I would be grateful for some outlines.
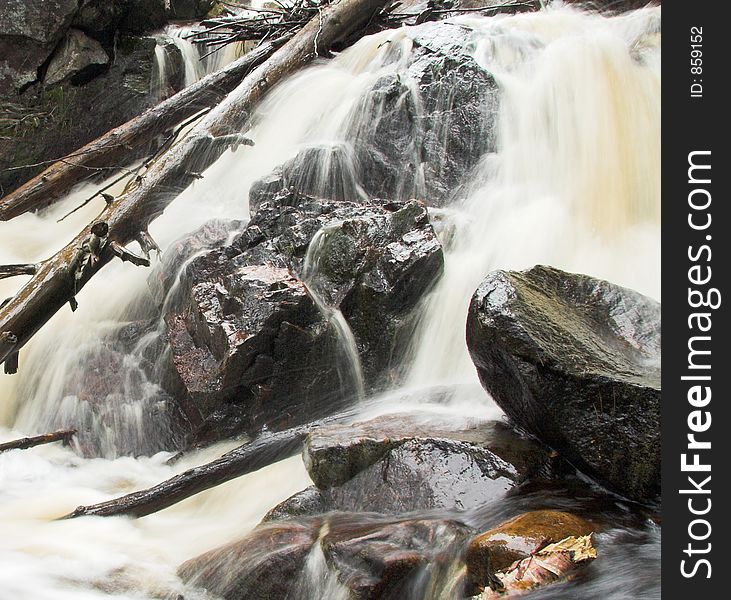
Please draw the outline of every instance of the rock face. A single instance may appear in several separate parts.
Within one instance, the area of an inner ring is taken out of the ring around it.
[[[0,7],[0,97],[5,96],[28,85],[37,79],[37,70],[49,56],[68,28],[78,7],[78,0],[6,0]]]
[[[452,23],[426,23],[408,33],[414,42],[405,68],[381,77],[356,108],[350,135],[362,187],[372,197],[406,198],[419,197],[437,205],[443,204],[485,153],[494,150],[493,126],[498,104],[498,89],[493,76],[477,64],[469,52],[472,34],[468,28]],[[396,47],[392,52],[406,52]]]
[[[363,370],[367,387],[377,386],[389,369],[399,336],[416,304],[440,274],[443,263],[442,252],[423,205],[415,201],[399,203],[358,203],[317,199],[287,190],[260,205],[248,227],[231,245],[206,253],[188,264],[181,281],[179,302],[165,315],[172,354],[171,372],[178,381],[175,395],[185,394],[198,408],[203,418],[223,419],[239,428],[251,430],[266,424],[274,427],[287,426],[330,413],[352,398],[356,390],[341,337],[313,300],[312,293],[318,294],[328,311],[339,309],[350,326],[358,352],[364,357]],[[317,262],[317,275],[306,285],[302,281],[309,243],[321,228],[327,228],[311,261]]]
[[[566,273],[554,268],[539,266],[524,272],[494,272],[485,279],[473,296],[467,323],[467,343],[483,385],[514,422],[556,449],[581,470],[630,498],[642,500],[652,499],[659,493],[660,479],[660,304],[636,292],[588,276]]]
[[[582,536],[591,534],[594,530],[592,524],[581,518],[566,512],[550,510],[541,510],[522,514],[488,531],[474,537],[469,543],[465,557],[468,579],[476,593],[488,585],[495,571],[505,571],[514,562],[525,558],[546,545],[560,541],[570,536]]]
[[[0,195],[10,191],[43,169],[38,163],[65,155],[133,117],[160,100],[159,94],[151,93],[157,38],[144,36],[145,32],[160,28],[166,23],[165,0],[8,0],[0,4]],[[181,77],[171,76],[164,93],[170,95],[182,87],[182,56],[177,50],[167,51],[169,69],[174,73],[180,71]]]

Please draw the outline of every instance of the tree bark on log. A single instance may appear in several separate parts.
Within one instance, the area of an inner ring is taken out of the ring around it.
[[[257,438],[250,443],[237,448],[209,463],[188,470],[151,488],[131,493],[122,497],[90,506],[80,506],[62,519],[74,518],[81,516],[109,516],[128,515],[136,517],[142,517],[169,507],[189,497],[233,479],[255,471],[300,452],[305,438],[310,429],[307,425],[294,428]]]
[[[11,299],[0,308],[0,363],[16,354],[47,321],[68,302],[75,308],[75,295],[97,272],[116,255],[144,266],[150,261],[124,250],[124,246],[137,239],[147,253],[150,249],[148,226],[203,170],[215,162],[228,146],[241,142],[240,133],[248,120],[250,113],[272,86],[310,62],[320,52],[326,52],[331,46],[363,28],[388,0],[342,0],[324,9],[267,60],[258,67],[216,107],[203,117],[184,139],[162,155],[154,162],[136,187],[128,193],[110,201],[95,223],[88,226],[72,241],[55,255],[39,264],[31,280]]]
[[[261,46],[220,70],[205,77],[124,124],[110,131],[71,154],[52,164],[42,172],[5,197],[0,200],[0,221],[7,221],[28,211],[45,208],[64,196],[76,185],[88,178],[90,174],[97,174],[99,169],[109,169],[109,174],[115,170],[115,165],[129,164],[145,153],[145,149],[157,135],[161,134],[202,110],[213,106],[222,100],[250,71],[270,57],[286,40],[288,36]]]
[[[15,449],[26,449],[45,444],[61,441],[66,445],[70,442],[72,437],[76,434],[76,430],[60,430],[55,432],[41,435],[23,438],[9,442],[0,443],[0,453]]]

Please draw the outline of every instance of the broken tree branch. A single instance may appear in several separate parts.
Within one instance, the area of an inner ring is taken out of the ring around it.
[[[88,226],[72,241],[55,255],[39,264],[36,273],[18,294],[0,308],[0,362],[4,362],[25,345],[38,330],[67,302],[74,306],[73,297],[97,272],[116,256],[115,251],[135,240],[193,180],[195,175],[214,163],[231,143],[227,136],[240,133],[256,105],[273,86],[314,59],[314,40],[323,52],[360,29],[386,4],[387,0],[341,0],[326,9],[255,70],[214,109],[196,124],[186,137],[162,155],[154,162],[136,187],[108,204],[94,224]],[[95,240],[94,228],[106,223],[106,235]]]
[[[0,279],[23,275],[34,275],[37,270],[37,265],[33,264],[15,264],[11,265],[0,265]]]
[[[76,430],[60,430],[55,432],[41,435],[23,438],[9,442],[0,443],[0,453],[15,449],[26,449],[41,445],[47,444],[60,441],[67,445],[69,444],[73,436],[77,433]]]

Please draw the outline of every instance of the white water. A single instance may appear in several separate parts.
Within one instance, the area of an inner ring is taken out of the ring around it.
[[[344,355],[345,366],[339,370],[339,375],[344,387],[352,383],[358,399],[362,399],[365,393],[365,387],[362,366],[355,338],[351,329],[341,311],[337,306],[333,306],[325,300],[324,290],[321,290],[318,276],[322,254],[328,235],[341,224],[335,223],[320,229],[310,242],[304,261],[303,267],[302,280],[306,285],[311,297],[322,314],[334,329],[341,349]]]
[[[612,20],[564,10],[498,19],[461,19],[475,29],[475,55],[498,76],[502,94],[499,153],[485,159],[463,201],[439,213],[445,232],[452,232],[444,279],[425,306],[410,377],[412,386],[476,381],[463,344],[467,300],[484,274],[494,268],[524,268],[539,262],[605,277],[656,296],[659,292],[659,68],[658,35],[647,34],[661,13],[655,8]],[[143,445],[149,430],[165,430],[165,417],[147,409],[157,401],[157,383],[140,379],[134,355],[124,357],[126,379],[106,395],[103,411],[80,398],[79,381],[95,366],[88,361],[104,331],[113,330],[147,294],[147,271],[115,262],[79,294],[80,310],[62,309],[22,352],[18,376],[0,375],[0,441],[80,423],[99,441],[100,458],[83,459],[69,449],[52,446],[0,454],[0,599],[153,598],[184,590],[174,573],[181,561],[243,535],[272,505],[310,484],[299,459],[293,458],[190,499],[160,513],[139,520],[86,518],[55,523],[50,520],[75,508],[150,485],[223,452],[223,446],[197,453],[170,468],[163,464],[169,453],[137,458],[119,457],[127,448]],[[248,214],[247,193],[250,184],[293,155],[304,144],[343,144],[359,99],[383,73],[403,72],[411,45],[407,29],[371,36],[329,63],[310,68],[276,89],[257,112],[251,136],[257,147],[226,154],[195,183],[150,228],[162,248],[213,217],[243,219]],[[58,225],[56,219],[92,192],[86,188],[40,216],[28,215],[0,225],[0,263],[29,262],[48,257],[102,209],[95,202]],[[440,406],[436,412],[494,416],[494,406],[467,394],[458,398],[462,405]],[[12,294],[21,280],[0,281],[0,298]],[[322,567],[314,553],[304,575],[316,578]],[[388,410],[386,402],[368,408],[371,414]]]

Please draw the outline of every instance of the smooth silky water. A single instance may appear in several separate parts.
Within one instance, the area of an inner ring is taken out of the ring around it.
[[[468,299],[483,276],[494,268],[524,268],[540,263],[600,276],[659,298],[660,9],[646,9],[610,19],[559,7],[540,13],[495,18],[463,17],[454,20],[475,30],[470,52],[499,80],[498,152],[485,157],[448,207],[431,211],[446,248],[445,274],[422,306],[411,352],[404,360],[404,387],[359,403],[357,419],[392,412],[410,412],[426,419],[450,419],[456,427],[500,417],[500,411],[480,388],[463,340]],[[115,261],[78,294],[79,310],[62,309],[22,351],[17,376],[0,375],[0,442],[68,426],[84,429],[73,448],[54,445],[0,454],[0,599],[173,598],[202,598],[198,591],[185,588],[174,573],[180,562],[246,534],[272,506],[312,483],[297,456],[203,493],[144,519],[86,517],[68,521],[53,521],[81,504],[94,503],[154,484],[232,448],[233,442],[193,452],[171,466],[164,463],[174,449],[168,416],[160,409],[162,389],[140,369],[140,354],[150,339],[140,341],[132,352],[115,358],[119,367],[102,403],[87,401],[79,382],[94,375],[104,340],[135,317],[154,313],[148,285],[149,271]],[[278,86],[255,113],[250,136],[257,146],[226,153],[151,225],[151,233],[163,249],[212,218],[246,220],[249,185],[307,145],[346,145],[358,119],[357,103],[383,73],[405,73],[411,45],[408,28],[369,36],[332,60],[307,69]],[[596,538],[601,554],[579,581],[534,592],[534,598],[659,598],[660,531],[642,514],[609,497],[599,505],[583,491],[560,487],[526,492],[456,517],[483,528],[525,509],[551,507],[592,511],[614,525]],[[89,185],[39,215],[26,214],[0,226],[0,263],[35,262],[53,254],[101,211],[101,202],[92,203],[58,224],[57,219],[94,192]],[[325,573],[322,556],[314,549],[300,577],[297,598],[340,598],[344,590]],[[415,598],[450,598],[452,576],[421,574],[410,595]],[[421,405],[418,390],[438,384],[455,391],[448,403]],[[0,298],[13,294],[24,281],[19,278],[0,281]],[[461,567],[456,559],[449,572],[453,577]]]

